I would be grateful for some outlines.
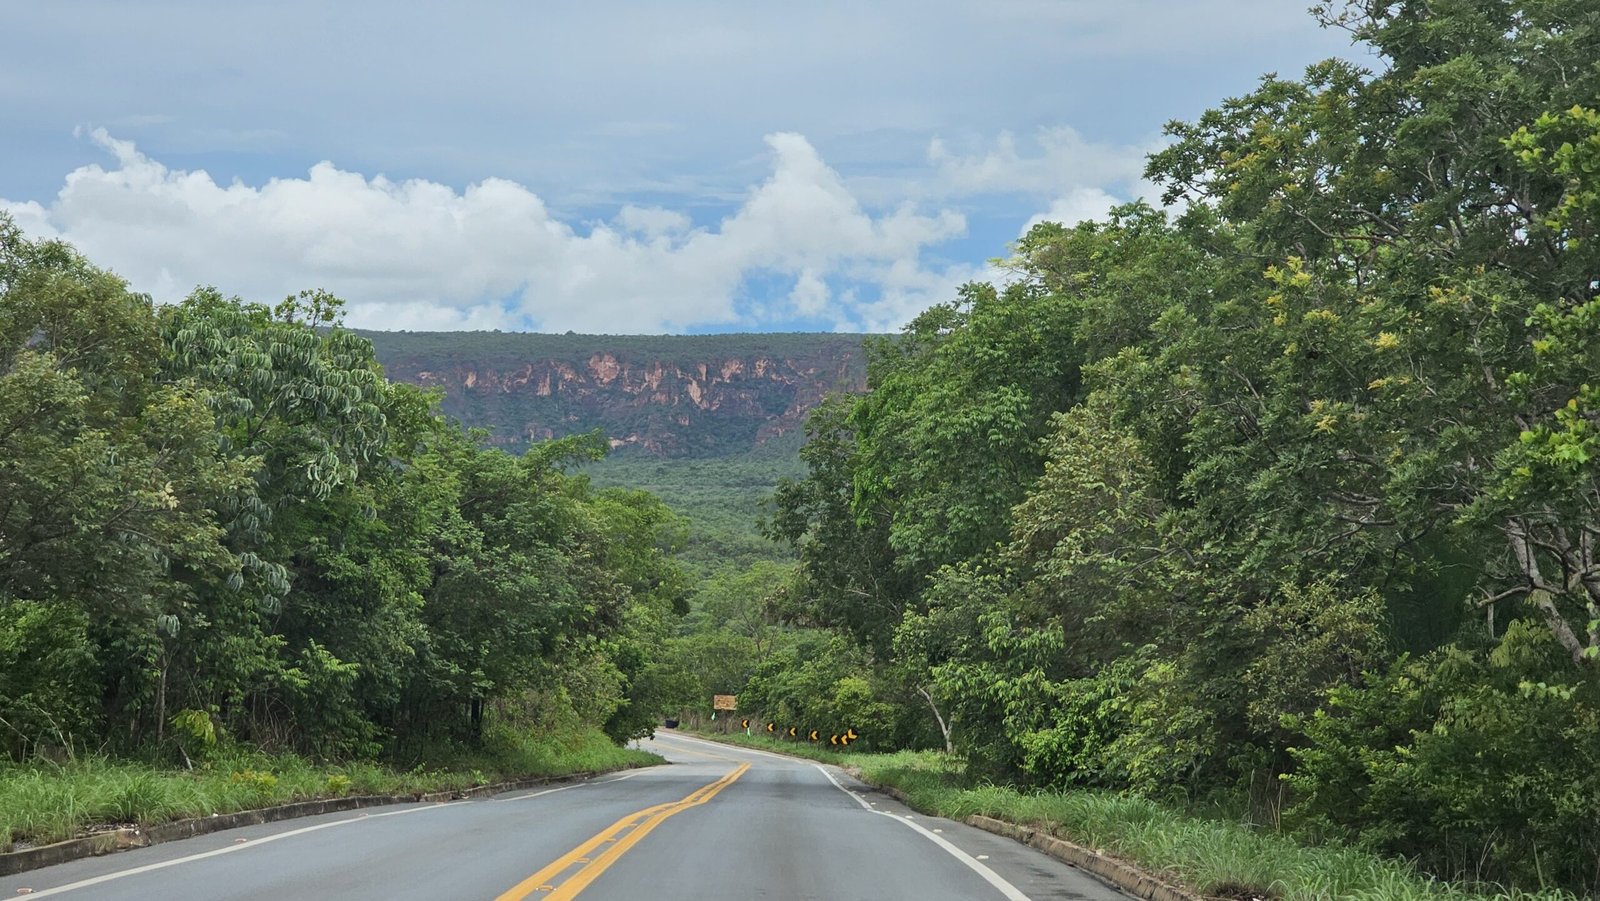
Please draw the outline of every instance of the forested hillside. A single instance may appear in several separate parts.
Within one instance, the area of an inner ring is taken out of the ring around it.
[[[782,487],[775,529],[797,546],[803,569],[787,601],[791,615],[838,628],[871,663],[884,716],[873,728],[904,738],[943,721],[970,774],[1043,788],[1099,787],[1218,807],[1320,843],[1346,841],[1412,860],[1443,877],[1595,892],[1600,862],[1600,268],[1600,6],[1570,1],[1328,5],[1322,16],[1359,39],[1355,63],[1332,60],[1168,127],[1171,143],[1148,163],[1170,212],[1137,203],[1075,228],[1040,224],[1013,248],[1011,284],[971,286],[871,354],[868,393],[841,397],[811,415],[805,477]],[[798,717],[804,695],[777,696],[757,677],[748,694]]]
[[[388,378],[441,391],[440,410],[470,429],[482,429],[488,444],[518,453],[534,442],[597,431],[610,450],[605,459],[581,467],[599,485],[649,490],[687,520],[683,560],[699,571],[791,557],[782,546],[765,539],[756,528],[763,504],[782,478],[797,475],[805,417],[828,393],[858,391],[865,385],[865,355],[862,335],[816,334],[746,334],[663,336],[549,334],[358,332],[371,342]]]

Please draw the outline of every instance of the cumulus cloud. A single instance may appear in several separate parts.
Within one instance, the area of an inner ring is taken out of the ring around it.
[[[624,230],[650,237],[666,236],[686,231],[691,227],[692,223],[689,217],[679,212],[657,207],[642,207],[629,204],[623,206],[616,218],[616,224]]]
[[[882,289],[878,298],[858,303],[859,315],[868,332],[887,332],[896,330],[921,312],[938,303],[945,303],[955,299],[957,290],[961,285],[974,281],[1004,282],[1009,275],[988,265],[954,264],[941,268],[922,267],[902,262],[890,267],[882,282]]]
[[[553,215],[538,195],[511,180],[488,178],[460,190],[427,180],[394,181],[318,163],[302,178],[276,178],[259,185],[218,183],[206,172],[170,168],[99,129],[90,136],[115,161],[113,166],[90,165],[74,170],[51,203],[0,203],[31,234],[62,237],[161,300],[178,299],[199,283],[248,297],[269,301],[313,285],[347,298],[351,325],[381,328],[526,328],[612,332],[680,331],[692,326],[763,326],[733,308],[741,280],[756,271],[794,278],[790,305],[804,316],[829,319],[846,328],[896,328],[963,273],[924,268],[924,250],[962,235],[967,224],[958,212],[925,213],[909,203],[878,214],[864,207],[804,137],[790,132],[770,135],[771,171],[715,228],[695,228],[681,212],[627,205],[611,220],[582,232]],[[857,290],[835,295],[828,280],[849,280]]]
[[[930,140],[926,156],[937,174],[933,182],[949,197],[1001,193],[1050,198],[1045,208],[1025,221],[1020,234],[1042,221],[1056,221],[1070,226],[1086,220],[1101,218],[1114,206],[1139,199],[1155,202],[1161,193],[1142,176],[1147,155],[1163,146],[1158,139],[1134,146],[1092,142],[1069,126],[1040,129],[1025,148],[1011,132],[1003,132],[987,145],[965,155],[952,150],[945,140]]]
[[[1126,184],[1136,182],[1142,174],[1146,156],[1155,145],[1120,145],[1088,141],[1072,127],[1061,126],[1041,129],[1033,136],[1031,153],[1022,148],[1013,132],[1002,132],[989,145],[967,155],[952,150],[945,139],[930,140],[926,156],[938,175],[936,182],[954,195],[1002,192],[1040,194],[1089,185]]]
[[[1085,221],[1104,218],[1110,209],[1124,201],[1098,188],[1074,188],[1066,195],[1053,201],[1047,210],[1030,218],[1021,230],[1023,234],[1038,224],[1045,221],[1057,222],[1070,227]]]
[[[802,270],[789,295],[789,300],[795,312],[804,317],[815,317],[823,314],[827,311],[832,295],[830,288],[814,269],[807,268]]]

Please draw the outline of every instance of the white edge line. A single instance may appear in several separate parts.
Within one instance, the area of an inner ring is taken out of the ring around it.
[[[599,780],[587,780],[577,783],[508,798],[488,799],[503,802],[512,802],[526,800],[591,785],[600,785],[623,781],[642,774],[647,771],[643,769],[635,769],[614,778]]]
[[[299,828],[204,852],[118,871],[58,886],[29,893],[28,898],[41,898],[89,887],[131,876],[257,847],[267,843],[324,829],[368,821],[380,818],[455,807],[454,803],[446,802],[379,813],[363,813],[358,816]],[[573,784],[504,800],[511,801],[525,800],[598,783],[586,781]],[[616,782],[638,775],[645,770],[636,770],[627,774],[602,782]]]
[[[646,774],[651,771],[649,768],[636,768],[624,774],[619,775],[615,778],[598,780],[586,781],[579,784],[581,785],[596,785],[622,781]]]
[[[30,893],[27,897],[45,897],[109,882],[114,880],[252,848],[282,839],[334,827],[357,823],[379,818],[439,809],[453,805],[442,803],[396,811],[363,815],[282,832],[208,851],[118,871],[63,885]]]
[[[951,843],[943,837],[908,819],[904,819],[889,812],[875,810],[862,798],[839,783],[829,771],[820,764],[815,764],[816,768],[837,788],[853,799],[867,812],[887,817],[916,831],[956,858],[1002,893],[1010,901],[1032,901],[1029,897],[987,866]]]

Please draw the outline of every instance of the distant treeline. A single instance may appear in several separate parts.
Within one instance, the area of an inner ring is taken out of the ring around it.
[[[357,334],[372,341],[383,359],[425,359],[496,367],[549,359],[581,364],[598,354],[610,354],[618,358],[638,362],[658,361],[687,367],[708,361],[765,356],[776,359],[811,358],[858,350],[865,336],[830,333],[750,333],[703,335],[606,335],[487,331],[433,332],[356,330]]]

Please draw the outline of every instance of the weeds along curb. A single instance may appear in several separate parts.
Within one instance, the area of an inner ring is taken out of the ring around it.
[[[468,789],[398,795],[369,795],[306,801],[260,809],[186,819],[138,827],[120,828],[47,845],[0,853],[0,877],[81,859],[203,835],[238,827],[370,807],[407,803],[441,803],[559,783],[576,782],[617,771],[612,769],[554,777],[544,777],[492,784]]]
[[[1093,874],[1129,894],[1147,901],[1203,901],[1202,897],[1169,884],[1142,870],[1095,851],[1032,828],[979,815],[966,817],[966,823],[980,829],[1020,841],[1068,864]]]
[[[1054,858],[1093,875],[1126,893],[1146,901],[1206,901],[1203,896],[1172,885],[1141,869],[1096,851],[1056,837],[1037,829],[981,815],[972,815],[963,820],[968,825],[1024,843]],[[878,790],[916,809],[920,809],[906,793],[892,786],[877,785]]]

